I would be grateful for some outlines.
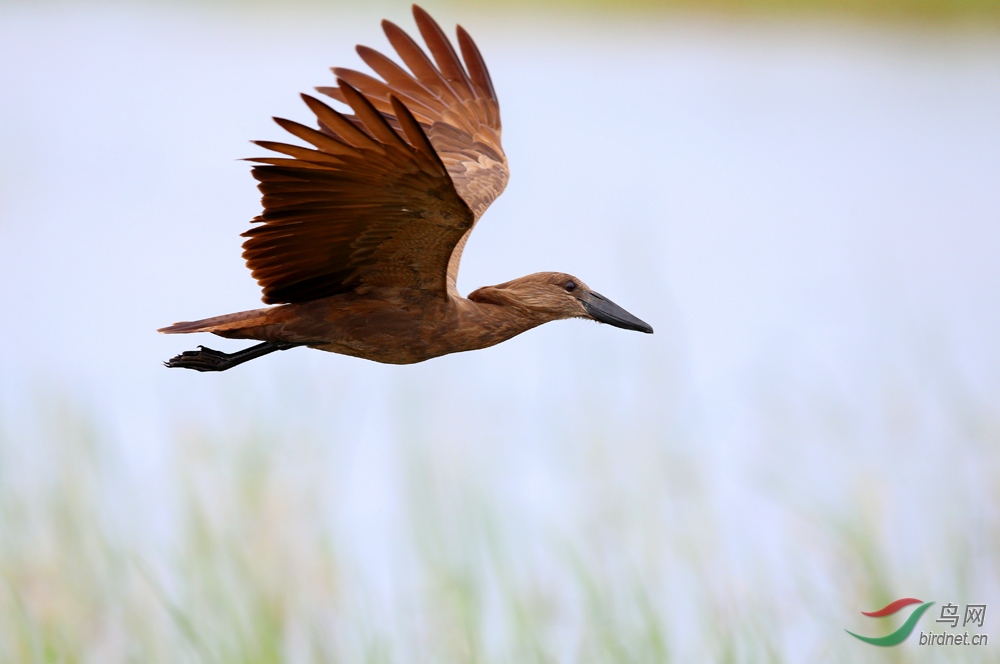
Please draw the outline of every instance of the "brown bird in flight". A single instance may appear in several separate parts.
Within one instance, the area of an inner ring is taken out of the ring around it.
[[[653,328],[566,273],[542,272],[476,290],[464,299],[455,288],[461,253],[476,222],[507,185],[509,172],[502,146],[498,100],[483,58],[462,26],[456,32],[464,66],[444,32],[424,10],[414,4],[412,13],[433,60],[401,28],[386,20],[381,27],[409,71],[375,50],[358,45],[357,53],[383,80],[350,69],[334,68],[338,87],[321,87],[316,90],[350,106],[354,115],[344,115],[309,95],[301,95],[318,120],[318,130],[278,117],[276,123],[315,149],[261,140],[255,144],[284,156],[251,159],[265,209],[245,236],[243,257],[263,291],[263,302],[279,306],[178,323],[159,330],[163,334],[209,332],[227,338],[260,340],[264,342],[231,355],[203,347],[174,356],[165,366],[219,372],[272,352],[302,346],[393,364],[415,363],[449,353],[487,348],[548,321],[582,317],[650,334]]]

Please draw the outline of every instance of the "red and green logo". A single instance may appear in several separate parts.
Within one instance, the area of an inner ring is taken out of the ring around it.
[[[914,629],[917,622],[923,614],[934,602],[926,602],[913,598],[902,598],[894,601],[878,611],[868,612],[862,612],[863,615],[874,618],[880,618],[895,614],[905,607],[915,604],[920,604],[897,630],[885,636],[879,637],[868,637],[859,635],[844,629],[850,634],[860,640],[876,646],[895,646],[907,639]]]

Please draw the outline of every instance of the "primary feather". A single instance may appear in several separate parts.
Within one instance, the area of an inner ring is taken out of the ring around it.
[[[415,6],[413,14],[431,57],[399,27],[385,20],[382,28],[408,71],[374,49],[358,46],[358,53],[383,80],[349,69],[335,68],[338,86],[316,89],[349,106],[354,114],[343,114],[307,94],[302,97],[317,119],[318,129],[276,117],[277,124],[313,148],[264,141],[257,145],[286,156],[257,158],[253,174],[259,182],[264,210],[254,221],[260,224],[245,233],[244,256],[268,303],[303,302],[333,295],[382,287],[425,290],[453,296],[462,249],[476,221],[505,188],[510,172],[502,149],[499,105],[486,66],[473,41],[460,26],[457,31],[464,64],[443,31],[426,12]]]

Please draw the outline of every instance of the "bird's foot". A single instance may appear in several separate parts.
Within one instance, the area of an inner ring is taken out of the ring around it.
[[[265,342],[231,354],[200,346],[199,350],[183,352],[163,364],[169,368],[186,368],[204,372],[211,371],[223,371],[248,361],[276,351],[285,350],[299,346],[306,345],[306,343],[274,341],[276,342]]]
[[[202,346],[198,346],[198,350],[186,351],[165,362],[164,366],[171,368],[186,368],[198,371],[223,371],[233,366],[232,360],[234,354],[229,354]]]

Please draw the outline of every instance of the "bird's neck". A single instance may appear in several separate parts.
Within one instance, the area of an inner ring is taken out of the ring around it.
[[[459,336],[472,344],[469,349],[488,347],[505,341],[552,319],[544,314],[513,303],[475,301],[463,299],[459,306],[460,310],[458,332]]]

